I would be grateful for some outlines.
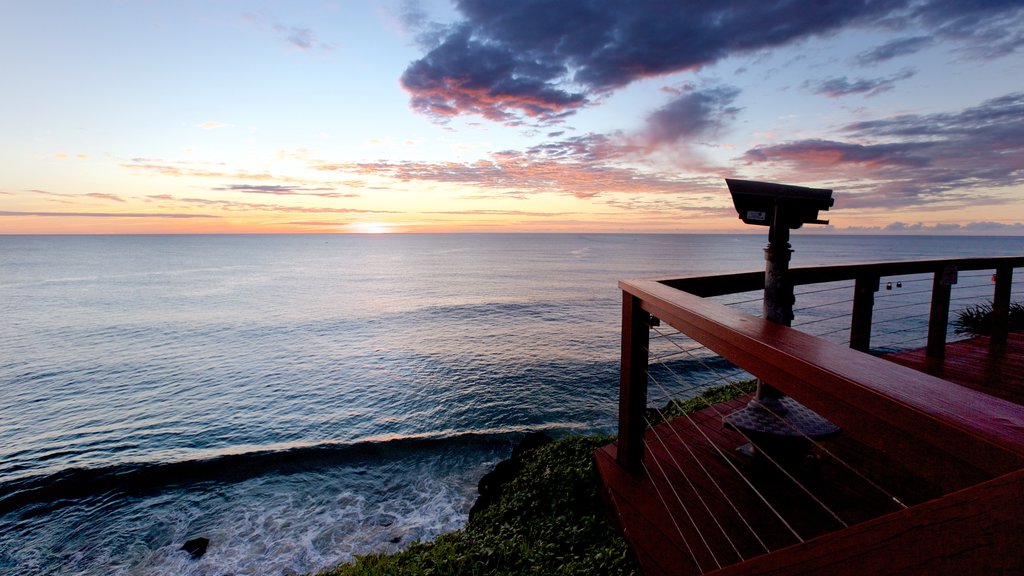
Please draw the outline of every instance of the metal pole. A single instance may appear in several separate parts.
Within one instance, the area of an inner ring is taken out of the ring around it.
[[[784,215],[776,202],[769,232],[769,241],[764,250],[766,264],[765,273],[765,284],[762,313],[764,318],[772,322],[789,326],[793,318],[793,307],[795,299],[792,284],[789,278],[789,265],[793,251],[791,247],[789,225],[784,219]],[[787,409],[777,400],[784,394],[759,380],[755,400],[776,414],[785,413]]]
[[[725,422],[748,435],[754,434],[759,437],[763,450],[767,436],[783,439],[798,440],[786,450],[792,455],[803,455],[809,447],[803,437],[823,437],[838,432],[838,427],[780,391],[758,379],[757,390],[754,397],[745,408],[732,413],[725,418]],[[789,264],[793,250],[790,244],[790,224],[785,213],[776,201],[769,233],[769,242],[764,250],[766,263],[763,317],[772,322],[789,326],[793,318],[793,308],[795,301],[793,286],[789,273]],[[739,449],[745,453],[757,454],[752,443]]]

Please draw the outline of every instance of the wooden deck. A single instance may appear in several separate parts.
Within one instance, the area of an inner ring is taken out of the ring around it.
[[[646,575],[678,575],[701,574],[798,543],[835,530],[881,516],[900,509],[893,496],[908,506],[935,498],[942,492],[878,452],[842,436],[822,442],[809,458],[781,463],[792,479],[761,456],[749,457],[736,450],[747,441],[742,435],[723,426],[722,415],[745,406],[748,397],[706,409],[647,431],[646,472],[639,476],[626,472],[616,462],[616,445],[607,445],[596,453],[597,464],[618,520]],[[817,503],[798,483],[822,502]]]
[[[853,280],[849,346],[840,345],[713,301],[710,297],[765,287],[766,272],[649,280],[619,280],[623,295],[618,440],[594,454],[612,513],[647,575],[779,576],[783,575],[1024,574],[1020,540],[1024,525],[1024,335],[1007,333],[1014,270],[1024,268],[1024,256],[875,263],[790,269],[793,286]],[[736,450],[750,440],[726,426],[724,416],[746,404],[744,398],[649,428],[646,421],[650,327],[667,325],[838,425],[840,433],[813,443],[803,437],[786,441],[804,443],[804,450],[783,450],[775,439],[753,437],[757,451]],[[926,351],[913,351],[881,358],[869,354],[875,296],[881,277],[932,274]],[[990,355],[987,337],[946,344],[951,288],[961,271],[994,270],[993,333],[1002,355]]]
[[[1024,332],[1011,332],[1008,336],[1005,354],[990,354],[988,337],[977,337],[947,344],[945,357],[940,359],[926,357],[925,348],[884,355],[886,359],[961,385],[1019,404],[1024,406]]]
[[[762,456],[750,457],[736,450],[748,440],[722,424],[724,415],[745,405],[748,397],[712,407],[645,431],[644,473],[631,474],[618,464],[616,444],[605,446],[595,454],[609,504],[646,575],[695,575],[716,571],[788,547],[870,521],[885,522],[904,506],[911,508],[956,492],[955,487],[980,486],[998,476],[960,463],[930,456],[914,462],[866,445],[845,434],[821,441],[808,458],[787,461],[778,458],[785,473]],[[1024,385],[1024,335],[1012,333],[1003,359],[989,360],[987,337],[949,344],[944,362],[925,364],[922,350],[887,357],[909,367],[921,367],[940,377],[1020,404]],[[1001,503],[1019,511],[1023,494],[1020,477],[1000,489],[1006,494],[1020,494]],[[936,475],[955,476],[954,489],[934,484]],[[1015,530],[1021,530],[1022,520],[1008,519]],[[805,486],[818,502],[797,485]],[[993,510],[983,512],[992,518]]]

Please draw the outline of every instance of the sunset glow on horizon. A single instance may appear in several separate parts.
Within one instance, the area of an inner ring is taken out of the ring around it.
[[[852,233],[1024,234],[1024,4],[943,2],[837,3],[726,2],[722,3],[609,2],[601,11],[584,2],[415,1],[357,2],[77,2],[53,1],[10,3],[0,24],[3,120],[0,178],[0,234],[535,232],[746,232],[734,211],[723,178],[730,177],[830,188],[835,191],[829,231]]]

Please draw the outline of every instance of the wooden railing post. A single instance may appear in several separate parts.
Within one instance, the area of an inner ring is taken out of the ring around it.
[[[1003,353],[1007,344],[1009,321],[1009,311],[1011,296],[1013,268],[1009,266],[996,268],[995,283],[992,311],[992,323],[990,341],[990,350],[994,353]]]
[[[934,273],[931,305],[928,330],[928,338],[925,356],[938,359],[943,358],[945,353],[946,335],[948,327],[951,290],[952,285],[957,283],[957,266],[945,266]]]
[[[851,316],[850,347],[859,351],[868,352],[870,348],[874,295],[878,291],[880,279],[878,275],[859,276],[855,282],[853,306]]]
[[[641,308],[639,299],[624,291],[623,296],[622,321],[622,338],[619,399],[619,421],[617,459],[620,466],[632,472],[641,472],[646,426],[644,414],[647,398],[647,379],[650,315]]]

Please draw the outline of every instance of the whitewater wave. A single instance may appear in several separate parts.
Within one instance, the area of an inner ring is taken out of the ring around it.
[[[375,466],[386,460],[399,459],[416,454],[474,450],[509,450],[525,433],[544,430],[554,434],[580,429],[580,425],[555,423],[537,427],[525,427],[495,431],[461,433],[452,431],[414,436],[373,438],[351,443],[327,442],[314,445],[264,449],[170,462],[126,463],[98,468],[71,468],[0,483],[0,515],[28,507],[22,514],[39,515],[73,503],[77,500],[113,493],[136,497],[154,494],[166,489],[206,483],[231,484],[262,476],[307,473],[338,466]]]

